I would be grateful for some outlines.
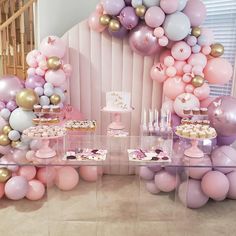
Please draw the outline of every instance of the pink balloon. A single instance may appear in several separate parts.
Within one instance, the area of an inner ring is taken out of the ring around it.
[[[28,159],[27,161],[26,156],[27,151],[18,149],[16,149],[13,154],[13,159],[16,163],[21,164],[23,164],[28,163]]]
[[[205,205],[208,202],[209,198],[209,197],[204,194],[201,188],[201,182],[197,180],[191,179],[190,179],[180,184],[178,191],[178,195],[180,199],[181,202],[186,206],[190,208],[196,209],[201,207]]]
[[[94,31],[99,32],[103,32],[105,30],[106,26],[101,25],[100,22],[100,16],[102,15],[96,12],[93,12],[90,16],[88,21],[90,29],[92,29]]]
[[[208,55],[211,53],[211,47],[209,46],[204,46],[202,49],[202,53],[207,56]]]
[[[39,47],[40,50],[43,55],[47,57],[52,57],[54,56],[59,58],[63,58],[65,54],[66,50],[66,46],[63,40],[60,38],[56,36],[49,36],[42,40],[42,41]]]
[[[67,167],[63,167],[58,170],[57,169],[57,174],[55,179],[55,183],[56,185],[60,190],[67,191],[74,189],[77,185],[79,181],[79,176],[77,171],[73,168],[69,166],[65,166]]]
[[[147,180],[152,180],[154,177],[154,172],[147,167],[145,166],[141,166],[143,167],[140,167],[139,171],[139,175],[142,179]]]
[[[36,74],[35,69],[36,68],[29,68],[27,71],[28,76],[34,76]]]
[[[154,181],[150,181],[146,182],[146,189],[152,194],[158,194],[160,191],[157,187]]]
[[[26,196],[27,192],[28,192],[29,186],[28,182],[26,178],[21,176],[14,176],[6,182],[5,187],[5,193],[6,197],[12,200],[18,200],[22,199]]]
[[[207,58],[204,54],[200,53],[196,53],[198,54],[193,54],[189,57],[188,61],[188,65],[189,64],[193,66],[199,65],[203,67],[204,69],[207,64]]]
[[[215,99],[215,97],[211,97],[207,98],[201,101],[201,108],[208,108],[208,107]]]
[[[0,200],[4,195],[5,194],[4,187],[5,189],[5,184],[4,183],[0,183]]]
[[[36,175],[36,168],[33,166],[22,166],[18,171],[18,175],[21,176],[25,177],[28,181],[34,179]]]
[[[19,164],[18,166],[14,161],[8,161],[8,165],[7,168],[11,171],[13,172],[17,172],[19,168]]]
[[[165,73],[166,69],[166,66],[165,65],[161,63],[158,63],[152,67],[151,70],[150,75],[152,79],[160,83],[164,82],[165,81],[167,77]]]
[[[30,180],[29,183],[29,187],[28,191],[26,195],[26,198],[30,200],[35,201],[39,200],[44,196],[45,192],[45,188],[44,186],[40,181],[36,180]]]
[[[177,71],[177,75],[179,76],[183,76],[183,73],[184,75],[183,69],[186,64],[186,62],[184,61],[177,61],[174,63],[174,67],[175,67]]]
[[[206,8],[204,4],[201,0],[188,0],[186,7],[184,8],[183,13],[187,15],[191,23],[191,26],[194,27],[200,26],[204,21],[207,13]]]
[[[44,76],[46,72],[46,71],[42,69],[39,67],[37,67],[35,71],[36,75],[40,76]]]
[[[185,83],[183,82],[181,77],[177,76],[175,77],[174,77],[167,79],[164,83],[163,87],[163,91],[164,95],[173,100],[179,95],[185,92]]]
[[[225,84],[229,82],[233,75],[233,70],[232,66],[226,59],[222,58],[212,58],[214,59],[209,60],[205,69],[204,70],[205,79],[209,81],[209,83],[215,84],[219,84],[221,85]]]
[[[165,15],[163,11],[160,7],[156,6],[155,6],[148,8],[148,10],[146,12],[145,17],[145,21],[147,25],[153,28],[156,28],[162,25],[165,19]]]
[[[171,56],[171,51],[169,50],[164,50],[160,55],[160,62],[163,63],[164,63],[164,59],[168,56]]]
[[[130,46],[133,51],[143,56],[149,56],[154,54],[160,51],[160,47],[158,43],[158,39],[154,36],[153,31],[153,29],[148,26],[144,24],[141,24],[134,28],[130,33],[129,40],[129,42]]]
[[[160,6],[162,9],[166,14],[170,14],[176,12],[179,6],[179,0],[161,0],[160,2]]]
[[[26,157],[27,161],[32,162],[33,162],[34,158],[36,158],[35,153],[35,151],[31,150],[26,153]]]
[[[164,36],[164,32],[165,33],[163,28],[161,27],[157,27],[159,28],[155,28],[154,31],[154,35],[158,38],[160,38]]]
[[[0,154],[6,155],[7,154],[11,151],[11,146],[9,145],[5,146],[1,146],[0,144]]]
[[[98,180],[99,176],[99,169],[95,166],[81,166],[79,169],[79,173],[81,178],[86,181],[89,182],[96,182]]]
[[[201,186],[204,193],[211,198],[217,201],[221,201],[225,199],[229,190],[229,181],[226,176],[222,173],[218,171],[211,171],[204,175],[204,176],[201,183]]]
[[[200,87],[199,87],[194,90],[194,94],[200,101],[205,99],[209,97],[210,93],[210,88],[208,84],[206,83],[205,83]]]
[[[72,66],[70,64],[66,64],[64,65],[63,66],[63,70],[68,78],[69,77],[70,77],[72,73]]]
[[[180,178],[178,174],[174,175],[172,175],[169,173],[163,170],[161,171],[156,173],[155,178],[155,183],[157,187],[160,191],[166,192],[170,192],[174,190],[179,186],[180,182]]]
[[[166,47],[168,44],[169,40],[166,36],[162,36],[159,40],[158,38],[158,42],[161,47]]]
[[[191,73],[192,69],[192,65],[188,64],[186,64],[185,66],[184,64],[183,71],[185,73]]]
[[[36,58],[31,56],[27,56],[26,59],[27,64],[32,68],[36,68],[38,65]]]
[[[54,70],[48,70],[45,75],[45,80],[49,83],[50,83],[55,86],[58,87],[59,87],[66,82],[66,76],[63,70],[61,69],[60,69],[56,71]]]
[[[23,87],[22,83],[19,78],[18,78],[14,76],[5,76],[0,78],[0,101],[7,102],[15,99],[16,94],[22,89],[23,89]]]
[[[187,86],[186,84],[185,91],[187,93],[193,93],[195,88],[193,85],[189,84]]]
[[[173,66],[175,62],[174,58],[171,56],[167,56],[164,60],[164,65],[166,65],[168,67]]]
[[[167,68],[166,71],[166,75],[169,77],[174,77],[176,75],[177,71],[175,67],[171,66]]]
[[[39,169],[36,176],[38,180],[48,187],[52,187],[54,185],[54,181],[56,177],[56,171],[54,167],[44,167]]]
[[[177,60],[184,61],[188,59],[190,57],[191,53],[191,47],[185,42],[184,41],[180,41],[180,42],[175,43],[172,48],[171,51],[172,56]]]
[[[227,173],[227,177],[229,181],[229,190],[227,196],[227,198],[232,199],[234,199],[235,201],[236,197],[236,172],[234,171],[232,172],[228,174]],[[0,197],[1,199],[1,195],[0,193]],[[1,194],[1,190],[0,192]]]

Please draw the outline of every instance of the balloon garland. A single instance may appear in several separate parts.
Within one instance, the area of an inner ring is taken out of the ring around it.
[[[177,104],[169,109],[174,110],[179,116],[184,117],[179,111],[185,105],[177,102],[183,94],[191,94],[193,101],[198,100],[199,104],[209,97],[210,93],[210,88],[209,84],[225,84],[231,80],[233,73],[232,65],[225,59],[221,57],[224,53],[224,45],[214,42],[214,35],[211,30],[200,26],[204,21],[206,17],[206,8],[202,0],[104,0],[96,6],[96,10],[89,18],[89,25],[91,29],[100,32],[107,30],[111,36],[122,38],[128,37],[130,48],[135,52],[143,56],[155,56],[160,55],[160,60],[153,65],[150,72],[150,78],[159,83],[163,83],[163,92],[166,98],[172,100],[172,105]]]

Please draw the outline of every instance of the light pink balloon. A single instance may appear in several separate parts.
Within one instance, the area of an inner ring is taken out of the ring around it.
[[[5,184],[4,183],[0,183],[0,200],[4,195],[5,194],[4,187],[5,189]]]
[[[45,188],[44,186],[40,181],[36,180],[30,180],[29,183],[29,187],[28,191],[26,195],[26,198],[30,200],[35,201],[39,200],[44,196],[45,192]]]
[[[7,154],[8,154],[11,150],[12,149],[10,145],[5,146],[1,146],[0,144],[0,154],[6,155]]]
[[[16,163],[21,164],[23,164],[28,163],[28,159],[27,161],[26,156],[27,151],[18,149],[16,149],[13,154],[13,159]]]
[[[33,150],[31,150],[27,152],[26,155],[26,159],[30,162],[31,162],[35,159],[33,158],[37,158],[35,156],[35,151]]]
[[[210,60],[209,60],[205,69],[204,70],[205,79],[209,81],[209,83],[215,84],[219,84],[221,85],[225,84],[229,82],[233,75],[233,68],[232,66],[226,59],[222,58],[214,58]]]
[[[95,166],[81,166],[79,169],[79,174],[82,179],[88,182],[95,182],[97,181],[99,177],[98,168]]]
[[[211,97],[207,98],[201,101],[201,108],[208,108],[208,107],[215,99],[215,97]]]
[[[170,14],[176,12],[179,6],[179,0],[161,0],[160,2],[160,6],[162,9],[166,14]]]
[[[175,62],[175,59],[171,56],[167,56],[164,60],[164,65],[166,65],[168,67],[173,66]]]
[[[164,82],[167,78],[166,74],[165,73],[167,67],[163,64],[162,63],[158,63],[152,67],[151,70],[150,75],[152,79],[160,83]]]
[[[59,87],[66,82],[66,76],[63,70],[61,69],[60,69],[56,71],[54,70],[48,70],[45,75],[45,80],[49,83],[50,83],[55,86],[58,87]]]
[[[152,180],[154,177],[154,172],[152,170],[145,166],[141,166],[139,170],[139,176],[144,180]]]
[[[66,46],[63,40],[60,38],[56,36],[49,36],[42,40],[42,41],[39,47],[40,52],[45,56],[48,57],[52,57],[54,56],[59,58],[63,58],[65,54],[66,50]]]
[[[74,189],[77,185],[79,181],[79,176],[77,171],[73,168],[69,166],[65,166],[67,167],[63,167],[58,170],[57,169],[57,174],[55,179],[55,183],[56,185],[60,190],[67,191]]]
[[[164,36],[164,32],[165,33],[163,28],[162,27],[158,27],[154,29],[154,35],[158,38],[160,38]]]
[[[163,63],[164,63],[164,59],[168,56],[171,56],[171,51],[169,50],[164,50],[160,55],[160,62]]]
[[[222,173],[218,171],[211,171],[204,175],[204,176],[201,183],[201,186],[204,193],[211,198],[217,201],[221,201],[225,199],[229,190],[229,181],[227,177]]]
[[[29,187],[29,186],[28,182],[26,178],[21,176],[14,176],[7,181],[5,185],[5,193],[6,197],[12,200],[18,200],[23,199],[26,195],[28,191]]]
[[[158,194],[160,191],[157,187],[154,181],[147,181],[146,184],[146,188],[148,191],[149,192],[152,194]]]
[[[70,77],[72,73],[72,66],[70,64],[66,64],[64,65],[63,66],[63,70],[68,78],[69,77]]]
[[[206,83],[205,83],[200,87],[199,87],[194,90],[194,94],[200,101],[205,99],[209,97],[210,93],[210,86]]]
[[[166,71],[166,75],[169,77],[174,77],[176,75],[177,71],[175,67],[171,66],[167,68]]]
[[[156,173],[155,178],[155,183],[157,187],[160,191],[166,192],[170,192],[174,190],[179,186],[180,182],[180,178],[178,174],[174,175],[172,175],[166,171],[162,170],[162,171]]]
[[[103,32],[105,30],[106,26],[101,25],[100,22],[100,18],[101,14],[97,12],[93,12],[90,16],[88,22],[90,29],[91,29],[97,32]]]
[[[193,66],[200,65],[201,65],[204,69],[207,64],[207,58],[204,54],[200,53],[196,53],[198,54],[193,54],[189,57],[188,61],[188,65],[189,64]]]
[[[34,179],[36,175],[36,168],[33,166],[23,166],[21,167],[20,167],[18,171],[18,175],[21,176],[25,177],[28,181]]]
[[[28,76],[34,76],[36,74],[35,69],[36,68],[28,68],[27,72]]]
[[[14,161],[8,161],[8,165],[7,168],[11,171],[13,172],[17,172],[19,168],[19,164],[18,166]]]
[[[183,82],[181,77],[177,76],[175,77],[174,77],[167,79],[164,83],[163,87],[163,91],[164,95],[173,100],[179,95],[185,92],[185,83]]]
[[[163,37],[159,38],[158,42],[161,47],[166,47],[168,45],[169,39],[165,36],[161,36]]]
[[[36,176],[38,180],[48,187],[52,187],[54,185],[54,181],[56,177],[56,171],[54,167],[44,167],[39,169]]]
[[[209,45],[213,44],[215,41],[214,37],[215,39],[214,32],[212,31],[213,30],[208,28],[202,27],[201,30],[201,36],[205,36],[204,37],[206,41],[206,44]]]
[[[44,76],[45,74],[45,70],[44,70],[39,67],[37,67],[35,71],[36,74],[40,76]]]
[[[208,55],[211,53],[211,47],[209,46],[204,46],[201,51],[203,54],[207,56]]]
[[[227,198],[232,199],[234,199],[235,201],[236,197],[236,171],[234,171],[232,172],[228,174],[227,173],[227,177],[229,181],[230,187],[229,185],[229,190],[227,196]],[[1,195],[0,193],[0,197],[1,199]],[[1,194],[1,190],[0,192]]]
[[[172,56],[177,60],[184,61],[188,59],[190,57],[191,53],[191,47],[185,42],[184,41],[180,41],[180,42],[175,43],[172,48],[171,51]]]
[[[177,71],[177,75],[179,76],[183,76],[183,73],[184,75],[183,69],[186,64],[186,62],[184,61],[177,61],[174,63],[174,67],[175,67]]]
[[[35,57],[31,56],[27,56],[26,59],[27,64],[32,68],[36,68],[38,65],[38,63]]]
[[[185,91],[187,93],[193,93],[195,88],[193,85],[189,84],[187,86],[186,84]]]
[[[145,21],[147,25],[153,28],[156,28],[162,25],[165,19],[165,15],[163,11],[160,7],[156,6],[155,6],[148,8],[148,10],[146,12],[145,17]]]
[[[188,0],[186,7],[184,8],[183,13],[187,15],[191,23],[191,26],[194,27],[200,26],[204,21],[207,13],[206,8],[204,4],[201,0]]]
[[[192,74],[190,73],[185,73],[182,78],[182,80],[186,83],[187,83],[191,82],[192,78]]]

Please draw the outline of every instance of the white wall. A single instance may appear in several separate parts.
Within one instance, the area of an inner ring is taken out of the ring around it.
[[[100,0],[38,0],[35,8],[36,16],[35,20],[37,29],[36,30],[36,41],[39,42],[45,37],[49,35],[54,35],[61,36],[74,25],[83,20],[87,18],[91,13],[91,12],[95,10],[96,5]]]

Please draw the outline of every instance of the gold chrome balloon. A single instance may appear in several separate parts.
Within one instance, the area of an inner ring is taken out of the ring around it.
[[[39,100],[39,98],[37,94],[36,94],[34,90],[30,89],[24,89],[17,93],[16,98],[16,102],[18,106],[26,110],[32,110],[34,105],[38,104]]]
[[[5,125],[2,130],[2,133],[6,135],[10,134],[9,133],[12,129],[10,125]]]
[[[19,141],[12,141],[11,144],[12,147],[15,148],[19,147],[21,143],[21,141],[17,140]]]
[[[192,31],[191,34],[196,37],[199,37],[201,34],[201,28],[199,27],[194,27],[193,29],[192,27]]]
[[[0,183],[5,183],[7,180],[11,178],[11,172],[6,168],[0,168]]]
[[[0,145],[2,146],[6,146],[10,144],[11,142],[7,135],[3,134],[1,135],[0,136]]]
[[[120,22],[118,20],[114,19],[112,19],[109,24],[109,29],[114,32],[118,31],[120,28]]]
[[[60,58],[53,56],[55,57],[49,57],[47,61],[47,65],[48,69],[55,70],[57,70],[61,68],[62,64]]]
[[[106,15],[102,15],[99,20],[101,25],[106,26],[108,26],[111,20],[111,17],[110,16],[105,14]]]
[[[50,102],[54,105],[58,105],[61,101],[61,99],[59,95],[55,94],[53,94],[50,98]]]
[[[200,87],[204,84],[204,78],[203,77],[198,75],[199,76],[195,76],[192,80],[191,82],[192,84],[195,88]]]
[[[144,5],[140,5],[135,8],[136,15],[140,17],[144,17],[144,16],[146,12],[146,7]]]
[[[214,57],[219,57],[223,55],[224,53],[224,47],[223,45],[219,43],[214,43],[216,44],[211,45],[211,51],[210,55]]]

